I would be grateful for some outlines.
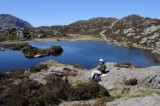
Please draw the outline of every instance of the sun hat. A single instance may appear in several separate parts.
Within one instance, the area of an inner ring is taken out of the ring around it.
[[[99,59],[100,62],[104,62],[104,60],[103,59]]]

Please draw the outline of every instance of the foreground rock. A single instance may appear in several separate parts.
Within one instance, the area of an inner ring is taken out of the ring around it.
[[[89,78],[92,70],[86,70],[79,66],[61,64],[52,60],[45,61],[47,62],[42,62],[37,66],[24,70],[17,71],[0,74],[0,84],[3,86],[0,86],[0,101],[1,99],[0,105],[13,103],[16,104],[20,103],[24,103],[28,105],[31,104],[35,105],[39,103],[54,105],[66,106],[79,105],[96,106],[101,104],[103,106],[145,106],[143,105],[150,106],[159,106],[160,96],[160,91],[159,87],[160,79],[159,81],[160,73],[160,66],[144,68],[139,67],[128,64],[106,63],[107,69],[109,71],[106,75],[102,75],[101,79],[103,79],[98,83],[89,82]],[[17,89],[18,90],[23,91],[18,93]],[[54,98],[55,102],[51,99]],[[6,92],[7,89],[10,92]],[[7,102],[11,100],[13,102]]]
[[[80,67],[76,66],[67,65],[56,63],[58,62],[53,61],[49,60],[51,61],[44,62],[34,67],[30,67],[29,69],[24,69],[11,72],[1,73],[0,74],[0,105],[3,106],[12,106],[13,104],[17,106],[30,106],[28,105],[37,106],[41,105],[44,106],[49,106],[47,105],[55,106],[59,105],[61,102],[66,101],[77,101],[88,100],[97,98],[102,97],[110,97],[110,96],[107,90],[102,86],[97,83],[86,82],[82,82],[73,84],[71,80],[68,81],[65,77],[74,76],[72,77],[77,76],[78,70],[78,69],[82,69]]]
[[[111,90],[116,88],[116,85],[121,84],[119,83],[125,84],[130,81],[133,80],[135,80],[135,83],[133,84],[127,84],[130,85],[142,85],[152,89],[160,89],[159,87],[160,85],[160,66],[157,66],[145,68],[138,68],[138,69],[133,67],[129,68],[122,68],[116,67],[116,64],[114,63],[106,63],[106,65],[110,71],[111,72],[107,73],[106,77],[102,77],[102,81],[99,83],[101,84],[107,88],[107,89]]]
[[[152,94],[154,95],[143,97],[139,97],[133,98],[127,99],[129,98],[123,98],[116,100],[112,102],[106,103],[106,106],[159,106],[160,104],[160,96],[156,94]]]
[[[110,70],[106,75],[102,75],[101,79],[103,79],[98,83],[108,89],[109,93],[112,97],[112,102],[109,102],[110,99],[109,98],[100,100],[84,101],[77,101],[63,102],[60,106],[64,105],[68,106],[80,104],[83,105],[93,105],[102,104],[108,106],[133,106],[144,106],[145,103],[148,106],[157,106],[159,105],[160,95],[160,91],[159,86],[160,82],[159,77],[160,79],[160,66],[149,67],[145,68],[135,66],[128,64],[107,63],[106,63],[107,69]],[[85,70],[79,70],[76,75],[77,76],[72,76],[68,77],[68,80],[74,85],[75,85],[81,82],[86,82],[90,81],[88,79],[90,76],[92,70],[89,71]],[[59,67],[59,69],[55,69],[54,71],[59,70],[61,69]],[[52,70],[52,67],[49,69]]]

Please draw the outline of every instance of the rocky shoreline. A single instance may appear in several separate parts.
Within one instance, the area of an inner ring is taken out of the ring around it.
[[[120,42],[116,42],[112,41],[112,42],[106,40],[106,43],[113,45],[120,46],[128,48],[136,48],[137,49],[150,51],[151,53],[160,55],[160,49],[151,48],[149,47],[145,47],[137,45],[128,45],[126,41],[125,43],[123,42],[124,43]]]
[[[98,85],[93,85],[91,86],[95,86],[92,88],[87,89],[82,87],[78,89],[74,92],[79,92],[82,97],[87,97],[86,93],[90,92],[93,90],[96,95],[95,90],[96,88],[93,88],[100,85],[103,87],[107,90],[109,95],[104,95],[101,90],[99,93],[101,92],[100,96],[96,96],[96,98],[91,98],[90,95],[89,98],[85,100],[83,99],[77,99],[80,97],[73,95],[74,99],[66,100],[57,103],[61,106],[79,105],[78,104],[90,106],[95,106],[101,104],[103,104],[103,106],[143,106],[144,104],[148,106],[159,106],[160,102],[159,103],[160,97],[160,66],[148,67],[145,68],[134,66],[130,64],[123,64],[111,63],[107,62],[106,64],[107,68],[109,71],[106,75],[102,75],[101,80]],[[24,79],[29,79],[27,80],[35,81],[40,84],[45,85],[48,83],[48,78],[59,78],[65,82],[62,83],[68,86],[67,83],[75,87],[79,87],[79,84],[87,87],[89,85],[82,85],[90,82],[89,79],[92,70],[87,70],[79,66],[75,66],[71,65],[61,64],[52,60],[48,60],[48,61],[40,63],[38,66],[32,67],[28,69],[12,72],[0,73],[1,85],[2,85],[0,89],[0,101],[8,100],[4,89],[8,89],[12,86],[17,86],[22,83]],[[32,91],[39,92],[33,88],[30,90]],[[85,95],[83,96],[83,90],[81,89],[85,89]],[[38,89],[45,87],[46,86],[42,86]],[[61,90],[59,93],[61,94],[62,92]],[[69,91],[67,92],[70,96]],[[56,89],[58,90],[59,91],[60,88]],[[72,89],[76,89],[74,88],[69,88]],[[98,89],[102,89],[103,88],[98,88]],[[41,103],[39,102],[37,101],[37,103]],[[45,103],[47,103],[46,100]]]

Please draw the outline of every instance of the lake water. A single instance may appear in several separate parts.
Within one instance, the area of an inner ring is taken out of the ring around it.
[[[2,72],[17,69],[23,68],[27,68],[31,66],[34,66],[40,63],[49,59],[52,59],[57,61],[61,63],[79,65],[84,67],[87,69],[91,69],[97,66],[98,62],[99,59],[102,58],[107,62],[119,62],[117,63],[129,62],[136,65],[145,66],[152,66],[159,65],[160,63],[160,62],[156,61],[157,57],[150,53],[149,52],[137,49],[132,49],[116,46],[110,45],[102,42],[82,41],[61,41],[57,42],[34,42],[28,43],[31,45],[35,47],[42,48],[48,48],[52,46],[61,46],[64,50],[62,54],[58,56],[49,56],[41,58],[32,59],[28,59],[24,57],[23,53],[19,51],[8,50],[4,51],[0,51],[0,71]]]

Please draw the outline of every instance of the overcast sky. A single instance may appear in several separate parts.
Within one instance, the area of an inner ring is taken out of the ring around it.
[[[133,14],[138,14],[145,17],[158,18],[160,18],[160,0],[0,0],[0,14],[10,14],[27,21],[36,27],[37,26],[41,26],[62,25],[66,25],[78,20],[84,20],[95,17],[110,17],[121,18],[128,15]]]

